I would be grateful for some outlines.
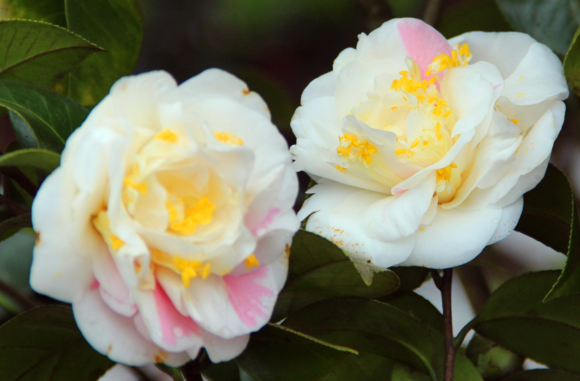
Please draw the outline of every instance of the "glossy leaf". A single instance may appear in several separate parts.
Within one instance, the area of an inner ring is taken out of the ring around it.
[[[523,275],[506,282],[492,294],[481,312],[470,325],[476,332],[490,339],[509,350],[549,366],[574,372],[580,372],[580,315],[577,310],[580,303],[580,295],[564,296],[545,303],[543,298],[558,278],[559,271],[547,271]]]
[[[516,30],[529,34],[540,42],[545,44],[557,53],[564,55],[567,51],[574,34],[579,26],[580,20],[580,0],[554,0],[550,1],[540,0],[497,0],[500,9],[507,20]]]
[[[231,361],[212,364],[202,373],[205,379],[209,381],[244,381],[240,379],[240,371],[238,366],[234,360]]]
[[[60,153],[64,147],[65,142],[68,137],[85,119],[88,113],[83,107],[67,98],[53,92],[37,87],[20,83],[7,81],[0,81],[0,105],[7,108],[17,114],[26,123],[16,123],[14,127],[20,142],[27,148],[39,148],[54,151]],[[21,138],[27,134],[32,135],[28,138]]]
[[[43,21],[65,27],[66,25],[66,19],[64,9],[64,0],[0,0],[0,5],[2,8],[2,15],[4,19],[26,19]]]
[[[398,277],[400,281],[399,289],[405,291],[412,291],[418,288],[427,280],[429,273],[429,269],[422,267],[418,267],[413,266],[409,267],[392,267],[391,269]]]
[[[141,17],[135,0],[66,0],[65,6],[67,26],[69,30],[83,36],[106,50],[104,53],[91,56],[86,60],[74,71],[69,76],[65,94],[76,101],[84,105],[95,105],[108,93],[113,83],[121,77],[132,73],[138,59],[142,40],[143,30]]]
[[[580,95],[580,42],[578,39],[580,32],[580,27],[576,32],[574,36],[571,44],[567,52],[564,62],[564,73],[566,77],[568,84],[577,95]]]
[[[462,2],[452,7],[445,7],[441,16],[441,20],[437,25],[437,30],[447,38],[451,38],[467,32],[476,31],[492,32],[507,31],[513,30],[501,13],[495,0],[473,0],[468,2]]]
[[[0,233],[3,233],[5,231],[15,229],[21,229],[27,227],[32,227],[31,216],[30,212],[27,212],[11,218],[0,222]]]
[[[62,27],[38,21],[20,20],[0,21],[0,57],[4,57],[0,66],[0,79],[28,83],[43,87],[49,88],[64,78],[65,74],[77,67],[83,60],[93,53],[102,51],[102,49],[81,37],[68,31]]]
[[[506,349],[498,345],[493,341],[476,334],[471,339],[467,347],[466,354],[468,357],[477,368],[480,374],[487,380],[499,380],[515,373],[524,370],[522,368],[525,358]]]
[[[318,380],[332,373],[350,356],[356,356],[357,352],[347,348],[330,345],[326,345],[323,341],[309,337],[303,333],[299,334],[287,328],[270,324],[253,334],[247,348],[236,360],[241,369],[251,377],[260,380],[295,381],[295,380],[310,381]]]
[[[396,293],[378,298],[376,299],[397,308],[410,316],[420,322],[426,324],[430,327],[443,334],[444,332],[444,324],[442,315],[433,304],[421,296],[413,292],[397,291]]]
[[[52,172],[55,168],[59,166],[60,160],[60,155],[51,151],[39,149],[22,149],[0,156],[0,167],[9,166],[22,166],[36,168],[45,172],[48,173]]]
[[[519,222],[515,229],[568,256],[566,264],[561,276],[546,296],[546,300],[580,292],[580,230],[573,192],[570,182],[560,170],[550,164],[544,178],[536,188],[524,195],[524,209]]]
[[[374,275],[372,284],[367,286],[350,260],[341,249],[326,239],[315,234],[303,231],[299,231],[294,237],[291,250],[288,279],[284,288],[280,294],[274,312],[272,321],[278,321],[305,306],[318,301],[331,298],[345,296],[355,296],[372,298],[388,294],[396,290],[400,284],[396,274],[389,270]]]
[[[535,369],[521,372],[504,379],[503,381],[580,381],[580,376],[566,372],[558,370],[548,369]]]
[[[25,381],[63,381],[78,380],[89,381],[98,380],[114,363],[104,356],[96,352],[85,340],[76,325],[70,308],[63,306],[45,306],[23,313],[0,327],[0,379],[8,381],[14,380]]]

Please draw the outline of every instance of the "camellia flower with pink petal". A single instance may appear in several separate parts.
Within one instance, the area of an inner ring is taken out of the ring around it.
[[[505,238],[517,224],[523,208],[523,194],[536,186],[544,176],[553,144],[562,126],[568,90],[560,60],[551,50],[525,34],[472,32],[448,40],[430,26],[417,19],[393,19],[368,35],[360,35],[357,47],[344,50],[335,60],[333,70],[314,80],[305,90],[292,122],[297,144],[291,148],[297,170],[307,172],[318,184],[308,191],[313,194],[298,215],[302,219],[309,218],[305,229],[329,238],[344,249],[367,277],[373,275],[370,271],[397,265],[448,268],[469,262],[487,245]]]
[[[117,362],[133,365],[161,362],[178,367],[197,355],[204,346],[213,362],[230,360],[241,353],[247,344],[249,335],[268,322],[278,293],[286,280],[289,244],[299,225],[292,207],[298,191],[297,181],[285,140],[272,123],[267,106],[259,95],[249,91],[244,83],[226,72],[212,68],[178,86],[166,72],[152,72],[119,80],[104,99],[67,141],[60,165],[44,182],[33,204],[32,219],[38,236],[31,273],[31,285],[38,292],[72,304],[76,321],[84,336],[95,349]]]

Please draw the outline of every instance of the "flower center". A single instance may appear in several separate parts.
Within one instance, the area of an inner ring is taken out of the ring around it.
[[[423,76],[417,64],[409,56],[405,60],[408,70],[399,71],[400,78],[394,80],[384,96],[369,92],[369,99],[353,109],[350,114],[374,129],[393,132],[396,136],[395,146],[387,145],[394,153],[399,163],[391,162],[376,144],[363,133],[350,130],[339,137],[339,144],[336,150],[341,164],[334,167],[340,171],[355,170],[391,187],[402,181],[392,170],[395,165],[408,164],[415,168],[425,168],[439,161],[448,152],[459,137],[452,137],[452,132],[456,121],[452,111],[439,89],[440,72],[456,67],[467,65],[471,57],[468,44],[463,44],[451,52],[451,56],[444,54],[435,57]],[[446,202],[452,198],[461,181],[456,163],[437,171],[437,193],[441,192],[440,202]]]

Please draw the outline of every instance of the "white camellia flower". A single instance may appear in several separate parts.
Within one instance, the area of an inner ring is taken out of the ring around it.
[[[31,274],[31,284],[37,292],[71,303],[77,324],[88,342],[97,350],[115,361],[131,365],[159,362],[178,367],[197,355],[204,346],[213,362],[228,360],[240,354],[247,344],[250,332],[256,331],[269,321],[276,298],[286,279],[289,244],[299,225],[292,207],[299,188],[285,140],[271,122],[268,109],[260,96],[248,90],[244,83],[226,72],[212,68],[178,86],[166,72],[152,72],[119,80],[104,99],[67,141],[60,165],[44,182],[34,202],[32,214],[34,228],[38,234]]]
[[[305,90],[291,125],[298,142],[291,149],[297,171],[306,171],[317,183],[299,214],[300,220],[309,217],[305,229],[328,238],[345,250],[362,271],[377,270],[395,265],[446,268],[457,266],[472,260],[486,246],[506,237],[517,224],[523,207],[523,194],[535,187],[544,175],[553,144],[562,126],[568,92],[561,62],[551,50],[525,34],[472,32],[447,40],[432,27],[417,19],[393,19],[368,35],[360,35],[357,47],[344,50],[335,61],[332,71],[314,80]]]

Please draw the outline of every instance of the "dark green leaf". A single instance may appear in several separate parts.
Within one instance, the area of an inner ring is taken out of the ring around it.
[[[141,45],[143,31],[141,18],[135,0],[66,0],[65,5],[68,29],[86,38],[105,49],[105,53],[93,55],[87,59],[74,71],[69,75],[67,96],[84,105],[95,105],[108,93],[112,84],[122,76],[131,74],[137,62]]]
[[[441,333],[444,333],[444,324],[442,315],[434,305],[421,296],[413,292],[396,291],[396,293],[378,298],[376,299],[395,307],[419,321],[428,325],[432,328]]]
[[[240,379],[240,371],[235,361],[233,360],[231,361],[218,363],[216,364],[212,364],[203,372],[203,376],[209,381],[244,381]]]
[[[408,364],[431,376],[431,380],[437,380],[432,362],[435,358],[437,352],[443,349],[443,343],[441,335],[434,330],[412,318],[407,314],[395,307],[378,301],[355,298],[342,298],[323,301],[311,305],[292,315],[284,321],[284,325],[327,342],[352,348],[362,353],[368,353],[381,356]]]
[[[91,54],[103,50],[85,39],[58,26],[38,21],[20,20],[0,21],[0,57],[4,57],[0,66],[0,79],[28,83],[43,87],[50,88]]]
[[[287,328],[270,324],[253,334],[247,348],[236,360],[241,369],[251,377],[260,380],[292,381],[299,380],[303,381],[318,380],[333,373],[349,356],[356,356],[357,352],[350,349],[326,344],[318,339],[311,339],[305,334],[299,334]]]
[[[7,230],[15,229],[19,229],[27,227],[32,227],[31,216],[30,212],[27,212],[11,218],[0,222],[0,232],[3,232]]]
[[[540,42],[545,44],[557,53],[564,55],[567,51],[574,34],[580,23],[580,0],[554,0],[550,1],[540,0],[497,0],[500,9],[507,20],[516,30],[527,33]]]
[[[580,292],[580,230],[571,183],[560,170],[550,164],[543,180],[531,191],[524,195],[524,209],[516,230],[521,232],[568,256],[566,266],[557,282],[547,295],[546,300]]]
[[[96,352],[85,340],[76,325],[70,308],[62,306],[45,306],[23,313],[0,327],[0,379],[4,381],[68,381],[72,380],[87,381],[98,380],[114,363],[104,356]]]
[[[510,377],[504,379],[503,381],[580,381],[580,376],[562,371],[558,370],[546,369],[536,369],[534,370],[524,371],[516,374]]]
[[[0,5],[2,8],[2,17],[5,19],[24,19],[44,21],[50,23],[66,27],[66,20],[64,10],[64,0],[1,0]]]
[[[22,149],[0,156],[0,167],[9,166],[22,166],[36,168],[45,172],[48,173],[52,172],[55,168],[59,166],[60,160],[60,155],[51,151],[39,149]]]
[[[454,7],[446,7],[437,28],[446,38],[451,38],[467,32],[476,31],[495,32],[513,30],[506,21],[500,11],[495,0],[483,0],[481,1],[472,1],[459,3]]]
[[[391,376],[391,381],[428,381],[429,377],[424,374],[417,371],[417,370],[410,367],[404,364],[396,363],[393,368]]]
[[[559,271],[547,271],[528,274],[515,278],[505,283],[491,295],[480,314],[475,318],[471,325],[475,331],[499,344],[503,347],[521,355],[552,367],[575,372],[580,372],[580,315],[577,310],[580,303],[580,295],[576,294],[555,299],[546,303],[543,302],[545,296],[559,276]]]
[[[399,289],[405,291],[412,291],[420,287],[424,283],[427,278],[429,274],[429,269],[422,267],[392,267],[390,270],[394,272],[398,277],[400,281]]]
[[[86,110],[81,106],[67,98],[53,92],[37,87],[20,83],[7,81],[0,81],[0,106],[4,106],[15,113],[26,122],[14,125],[17,137],[20,133],[20,128],[29,127],[21,134],[34,134],[33,139],[19,140],[26,148],[42,148],[60,153],[68,136],[78,127],[82,124],[88,114]],[[37,147],[26,146],[25,142],[35,141]]]
[[[580,27],[576,32],[574,36],[571,44],[566,55],[564,62],[564,71],[567,81],[569,85],[577,95],[580,95],[580,41],[578,40],[578,36],[580,33]]]
[[[467,357],[471,360],[485,380],[499,380],[515,373],[524,370],[522,368],[525,358],[506,349],[498,345],[494,342],[488,339],[476,334],[469,342],[466,352]]]
[[[273,314],[272,321],[278,321],[292,313],[312,303],[326,299],[344,296],[356,296],[372,298],[391,293],[399,287],[398,277],[390,270],[375,274],[371,285],[367,286],[350,260],[341,249],[326,239],[315,234],[303,231],[299,231],[294,237],[291,250],[288,279],[284,288],[280,294]]]

